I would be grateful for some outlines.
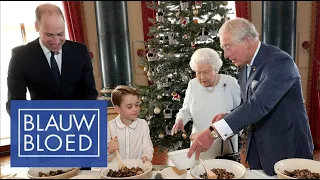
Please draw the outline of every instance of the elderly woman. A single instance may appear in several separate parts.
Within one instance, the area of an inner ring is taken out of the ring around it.
[[[222,65],[222,61],[215,50],[208,48],[200,48],[194,52],[189,63],[191,68],[196,74],[196,78],[190,80],[186,91],[186,95],[183,104],[183,106],[179,111],[176,117],[176,122],[172,129],[172,134],[176,133],[180,130],[185,132],[184,127],[191,119],[193,123],[192,133],[196,133],[205,129],[211,124],[214,117],[218,114],[228,112],[236,107],[240,104],[240,88],[235,78],[231,76],[218,73]],[[201,159],[213,159],[221,153],[221,143],[224,143],[224,154],[233,153],[230,141],[223,142],[222,140],[218,138],[213,143],[211,147],[208,151],[201,153]],[[236,153],[238,150],[238,136],[236,135],[232,137],[232,143]]]

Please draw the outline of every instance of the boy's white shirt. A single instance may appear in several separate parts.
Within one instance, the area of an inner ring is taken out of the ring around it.
[[[107,125],[112,127],[111,128],[112,137],[118,136],[119,145],[119,153],[122,159],[141,159],[144,155],[151,161],[153,157],[153,153],[154,151],[152,142],[150,136],[150,132],[148,124],[146,120],[138,118],[134,121],[131,125],[127,126],[124,124],[122,122],[119,115],[114,119],[109,121]],[[114,161],[115,153],[111,153],[113,154],[108,154],[108,162]],[[111,138],[110,136],[109,126],[107,130],[107,141],[108,147]]]

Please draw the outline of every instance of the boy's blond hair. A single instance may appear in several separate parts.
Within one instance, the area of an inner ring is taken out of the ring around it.
[[[117,86],[112,92],[111,95],[111,99],[113,106],[119,106],[119,108],[122,101],[122,97],[129,94],[138,96],[139,95],[137,90],[135,88],[125,85],[121,85]]]

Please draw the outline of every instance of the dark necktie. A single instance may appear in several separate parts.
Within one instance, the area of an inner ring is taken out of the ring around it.
[[[56,53],[52,52],[51,51],[51,56],[50,60],[51,66],[51,70],[53,74],[53,76],[55,79],[58,85],[60,85],[60,72],[56,61],[54,57],[54,54]]]

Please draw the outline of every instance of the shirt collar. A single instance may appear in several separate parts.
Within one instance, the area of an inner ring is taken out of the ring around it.
[[[122,123],[121,118],[120,120],[120,115],[118,115],[115,119],[116,125],[117,125],[119,129],[124,129],[122,128],[126,127],[126,125]],[[136,129],[137,125],[137,118],[132,124],[128,126],[128,127],[132,129]]]
[[[44,46],[39,37],[39,42],[42,49],[44,53],[45,54],[50,53],[50,50]],[[59,53],[62,53],[62,49],[61,50],[60,48]]]
[[[249,66],[251,67],[258,52],[261,46],[261,42],[259,40],[259,44],[252,59],[250,63],[251,64],[246,66],[250,67]]]

